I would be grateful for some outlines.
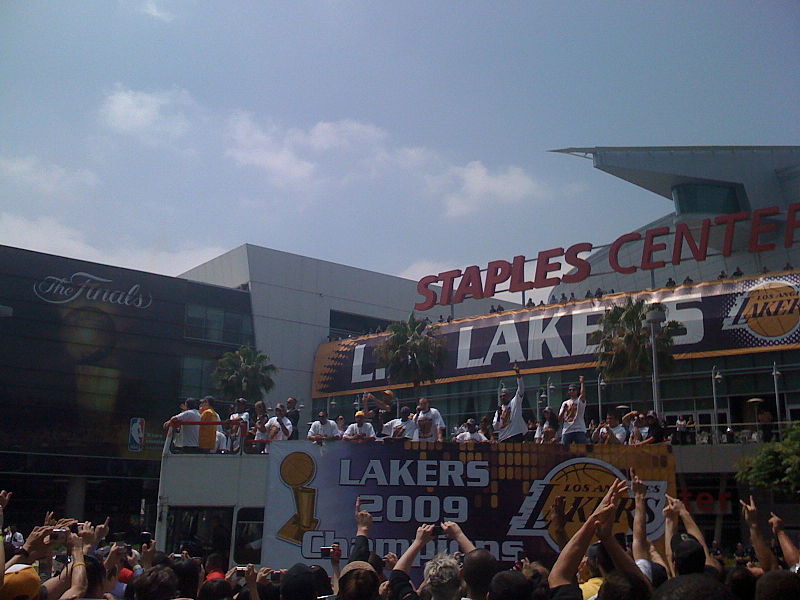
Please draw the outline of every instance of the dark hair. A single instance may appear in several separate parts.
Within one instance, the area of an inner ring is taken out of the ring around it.
[[[103,589],[107,573],[103,562],[94,555],[84,555],[84,559],[88,584],[86,594],[98,592],[102,595],[105,590]]]
[[[168,554],[157,550],[154,554],[152,559],[151,566],[166,565],[171,567],[171,560]]]
[[[187,409],[193,410],[197,410],[199,407],[199,402],[197,399],[193,398],[188,398],[185,402],[187,407]]]
[[[132,582],[135,589],[135,596],[137,600],[170,600],[176,596],[178,585],[178,578],[172,569],[164,565],[160,565],[151,568],[145,571]]]
[[[178,559],[173,559],[171,565],[173,570],[178,578],[178,591],[182,597],[191,598],[197,598],[199,583],[200,585],[200,565],[194,559],[188,558],[182,558]]]
[[[755,592],[755,600],[783,600],[796,599],[800,597],[800,576],[794,573],[787,571],[770,571],[761,576],[756,583]]]
[[[211,553],[206,559],[205,563],[206,571],[217,570],[226,571],[227,562],[225,558],[222,554],[218,553]]]
[[[727,586],[738,600],[753,600],[755,593],[756,577],[746,566],[738,566],[728,571],[725,582]]]
[[[464,556],[463,565],[463,577],[467,585],[472,598],[483,598],[488,594],[490,582],[499,569],[499,564],[496,558],[487,550],[483,548],[479,548],[469,552]]]
[[[652,600],[736,600],[729,589],[718,581],[704,574],[696,573],[688,575],[681,575],[671,579],[660,586],[652,596]]]
[[[376,600],[378,597],[380,583],[377,573],[371,570],[363,569],[354,569],[343,576],[339,581],[339,585],[338,600]]]
[[[614,564],[607,551],[600,541],[590,545],[587,551],[588,565],[593,577],[601,577],[603,572],[608,573],[614,570]]]
[[[606,574],[597,595],[597,600],[649,600],[652,593],[650,588],[642,577],[633,576],[616,570],[612,570]]]
[[[216,579],[205,581],[200,588],[197,595],[197,600],[223,600],[232,598],[233,594],[233,589],[230,583],[225,579]]]
[[[207,395],[209,396],[205,396],[202,400],[208,403],[210,407],[212,407],[213,409],[216,400],[213,396]]]
[[[310,565],[310,569],[312,572],[314,580],[315,596],[320,597],[318,596],[332,595],[333,593],[330,577],[327,572],[322,566],[316,565]]]
[[[374,552],[370,552],[367,562],[374,568],[379,577],[382,582],[386,578],[383,575],[383,571],[385,567],[385,561],[377,554],[373,551]]]
[[[533,590],[533,584],[519,571],[502,571],[494,575],[489,585],[488,600],[528,600]]]

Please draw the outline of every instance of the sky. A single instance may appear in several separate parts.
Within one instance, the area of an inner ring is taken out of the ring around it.
[[[800,141],[800,2],[619,2],[361,1],[267,1],[135,0],[69,1],[3,0],[0,13],[0,243],[174,276],[234,247],[249,243],[413,279],[443,271],[587,241],[601,245],[672,211],[672,202],[592,168],[591,161],[548,151],[571,146],[797,145]]]

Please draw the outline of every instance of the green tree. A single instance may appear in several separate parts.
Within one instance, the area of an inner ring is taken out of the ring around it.
[[[658,302],[649,304],[642,298],[635,300],[628,296],[623,304],[613,306],[604,314],[599,323],[600,328],[590,336],[589,343],[596,344],[597,370],[608,380],[631,375],[647,376],[652,372],[652,349],[650,327],[644,321],[648,312],[655,310],[664,311],[664,306]],[[672,353],[673,335],[684,327],[681,323],[673,320],[663,324],[656,334],[656,349],[659,368],[659,372],[668,373],[674,370],[675,362]]]
[[[262,393],[267,394],[274,386],[273,375],[277,372],[277,368],[269,362],[269,356],[248,346],[244,346],[233,352],[226,352],[219,360],[213,375],[219,383],[219,387],[226,399],[231,400],[241,397],[246,399],[250,404],[262,399]]]
[[[416,318],[413,311],[408,320],[391,324],[387,329],[388,337],[381,343],[376,352],[378,366],[386,368],[389,381],[393,383],[412,383],[415,397],[420,384],[427,382],[434,383],[437,372],[444,366],[447,355],[447,351],[443,340],[435,334],[436,327]]]
[[[755,455],[742,459],[736,477],[738,481],[759,489],[769,489],[785,498],[797,500],[800,493],[800,423],[796,423],[784,430],[782,441],[763,444]]]

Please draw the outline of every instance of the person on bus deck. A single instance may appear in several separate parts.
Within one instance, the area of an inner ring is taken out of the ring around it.
[[[288,439],[293,440],[299,439],[298,434],[298,428],[300,413],[297,407],[297,399],[294,397],[288,397],[286,403],[286,413],[285,415],[291,423],[291,432]]]
[[[365,420],[365,413],[360,410],[355,413],[355,422],[349,425],[345,431],[343,438],[344,440],[353,441],[374,441],[376,437],[373,425]]]
[[[220,418],[214,408],[214,398],[211,396],[206,396],[200,402],[200,409],[201,413],[200,420],[201,422],[199,434],[199,447],[201,452],[209,452],[215,449],[217,442],[217,433],[218,427],[214,425],[214,422],[219,422]]]
[[[649,411],[644,419],[647,426],[647,433],[643,435],[644,439],[638,445],[645,445],[664,442],[664,431],[659,422],[657,415],[654,411]]]
[[[400,414],[399,418],[393,419],[387,422],[383,427],[383,434],[390,439],[413,439],[414,431],[414,422],[410,419],[411,412],[409,407],[405,406],[400,409]]]
[[[568,449],[571,443],[588,444],[590,440],[587,438],[584,414],[586,405],[584,375],[579,376],[579,387],[574,384],[568,385],[568,394],[569,398],[563,402],[558,415],[559,420],[562,424],[562,433],[561,440],[563,445]]]
[[[328,419],[328,415],[325,410],[321,410],[318,414],[318,420],[312,423],[307,435],[307,439],[314,442],[332,441],[339,440],[341,437],[336,423]]]
[[[446,430],[446,425],[440,413],[437,409],[430,407],[429,400],[425,397],[420,397],[413,420],[417,431],[417,441],[438,442],[443,442]]]
[[[192,422],[196,423],[200,421],[201,416],[198,410],[198,401],[194,398],[187,398],[185,403],[186,409],[167,420],[164,424],[164,430],[173,427],[180,426],[181,432],[183,451],[188,453],[197,452],[199,443],[199,425],[187,425],[182,423]]]
[[[267,437],[270,441],[284,441],[289,439],[293,430],[293,426],[287,415],[287,408],[282,404],[277,404],[275,410],[276,416],[273,417],[266,423]]]
[[[460,433],[453,440],[459,443],[464,443],[472,441],[475,442],[487,442],[489,441],[478,429],[477,421],[473,418],[469,418],[466,422],[467,430]]]
[[[229,417],[230,424],[228,433],[229,441],[229,450],[232,452],[238,452],[241,444],[242,436],[242,425],[244,424],[245,431],[249,430],[250,426],[250,416],[248,410],[245,398],[238,398],[235,402],[233,410]]]
[[[524,384],[520,372],[518,364],[514,363],[513,367],[517,381],[517,389],[512,399],[504,386],[499,397],[499,404],[494,415],[493,426],[498,435],[498,442],[522,442],[528,428],[523,415],[523,406]]]

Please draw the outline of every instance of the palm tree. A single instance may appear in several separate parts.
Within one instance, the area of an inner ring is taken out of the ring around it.
[[[269,356],[248,346],[243,346],[234,352],[226,352],[219,360],[213,375],[218,382],[223,395],[230,400],[241,397],[246,399],[248,403],[253,403],[261,399],[262,393],[268,393],[274,385],[272,377],[278,369],[269,362]]]
[[[437,372],[443,367],[447,356],[447,351],[443,340],[435,334],[435,326],[430,326],[425,321],[417,320],[413,311],[408,320],[394,323],[387,328],[388,336],[378,347],[376,351],[378,366],[386,368],[389,381],[393,383],[412,382],[415,398],[419,384],[426,382],[434,383]]]
[[[652,347],[650,329],[645,323],[645,318],[648,312],[656,310],[664,311],[664,306],[659,303],[648,304],[643,298],[634,300],[628,295],[623,305],[615,305],[606,312],[599,322],[601,328],[590,336],[589,342],[596,345],[597,369],[607,380],[632,375],[646,376],[652,372]],[[683,328],[683,324],[674,320],[665,323],[656,334],[656,349],[659,371],[667,373],[674,370],[675,362],[672,352],[673,337],[676,332]]]

